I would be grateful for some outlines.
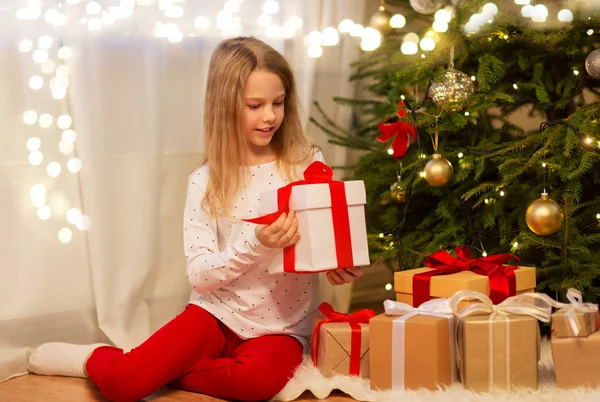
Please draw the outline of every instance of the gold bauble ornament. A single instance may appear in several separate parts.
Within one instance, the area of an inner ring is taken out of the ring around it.
[[[541,197],[530,204],[526,212],[526,222],[530,230],[536,234],[543,236],[547,236],[556,232],[561,228],[563,219],[563,214],[558,203],[549,198],[548,194],[544,192]]]
[[[401,179],[401,176],[398,176],[398,180],[391,185],[390,188],[390,195],[393,200],[400,203],[405,201],[406,199],[406,191],[404,187],[404,185]]]
[[[473,82],[467,74],[455,69],[450,65],[439,79],[433,82],[430,88],[430,93],[434,102],[448,110],[454,112],[461,110],[474,93],[474,87]]]
[[[381,5],[378,10],[372,16],[370,20],[370,27],[371,27],[380,32],[381,35],[387,35],[392,31],[392,27],[390,25],[390,21],[392,16],[390,12],[387,11],[383,5]]]
[[[451,163],[440,155],[436,153],[431,160],[427,162],[424,169],[425,173],[425,179],[431,186],[436,187],[442,187],[446,185],[452,179],[453,175],[453,168]]]

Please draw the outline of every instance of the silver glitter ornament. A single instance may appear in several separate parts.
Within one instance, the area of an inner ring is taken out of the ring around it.
[[[590,53],[586,59],[585,65],[588,73],[592,78],[596,79],[600,79],[600,48]]]
[[[413,9],[417,12],[423,14],[433,14],[438,10],[445,4],[445,0],[410,0],[410,4]]]
[[[452,47],[451,54],[451,61],[444,74],[433,82],[430,88],[430,94],[434,102],[448,110],[454,112],[461,110],[474,93],[474,84],[470,77],[466,74],[454,68],[453,57],[454,59],[454,50]]]

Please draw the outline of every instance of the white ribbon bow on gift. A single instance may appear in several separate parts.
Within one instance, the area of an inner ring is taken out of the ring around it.
[[[581,330],[581,325],[576,315],[577,312],[594,314],[598,312],[598,306],[592,303],[583,303],[583,298],[581,292],[573,288],[569,288],[566,295],[570,303],[564,303],[553,301],[553,306],[559,309],[568,309],[567,316],[571,330],[575,337],[578,336]]]
[[[405,303],[388,300],[384,300],[384,307],[386,315],[400,316],[392,322],[392,337],[393,341],[392,350],[392,389],[404,389],[405,373],[405,324],[408,319],[418,315],[422,315],[440,317],[448,319],[450,328],[449,332],[451,376],[452,382],[456,382],[455,347],[455,342],[454,319],[450,305],[450,300],[445,298],[440,298],[427,301],[416,308]]]
[[[544,322],[549,322],[551,318],[552,307],[556,302],[546,295],[539,293],[526,293],[519,295],[509,297],[495,306],[489,297],[481,293],[470,290],[464,290],[456,293],[450,300],[451,307],[454,313],[460,318],[480,314],[489,314],[489,324],[488,328],[489,337],[488,341],[490,345],[488,359],[489,365],[488,390],[493,392],[494,386],[494,378],[493,327],[494,320],[500,317],[506,321],[506,389],[511,390],[510,373],[510,323],[509,316],[520,315],[525,315],[530,316]],[[475,300],[480,302],[470,304],[461,309],[458,308],[459,303],[468,300]],[[457,328],[457,334],[459,331],[460,319]],[[457,349],[460,345],[457,342]],[[460,360],[460,351],[458,354]]]
[[[462,317],[478,314],[499,314],[504,316],[515,315],[528,315],[544,322],[549,322],[551,317],[552,310],[552,306],[557,303],[545,294],[539,293],[526,293],[509,297],[495,306],[489,297],[481,293],[470,290],[464,290],[458,292],[450,299],[451,309],[457,316]],[[467,305],[462,309],[458,308],[459,303],[466,300],[476,300],[480,302]]]

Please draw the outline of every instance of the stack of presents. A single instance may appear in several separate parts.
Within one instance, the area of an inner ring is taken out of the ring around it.
[[[457,247],[453,255],[445,251],[437,251],[425,259],[426,267],[398,272],[394,276],[395,300],[385,300],[383,314],[376,315],[370,310],[362,310],[352,314],[341,314],[325,303],[319,307],[321,315],[313,319],[312,360],[324,376],[351,375],[369,378],[373,390],[439,389],[460,381],[466,389],[478,392],[523,389],[537,389],[541,339],[539,322],[552,322],[551,342],[556,383],[559,388],[592,387],[600,386],[600,333],[596,327],[597,305],[582,302],[581,294],[572,288],[567,292],[568,303],[560,303],[543,294],[535,292],[536,271],[533,267],[521,266],[518,257],[507,253],[474,259],[467,247]],[[261,198],[261,211],[274,214],[291,209],[296,211],[302,236],[296,245],[286,249],[270,269],[277,271],[307,273],[369,264],[364,209],[366,199],[363,182],[333,182],[331,168],[316,161],[304,172],[305,180],[293,183]]]
[[[596,327],[597,305],[582,302],[580,293],[573,289],[568,292],[570,303],[558,303],[542,293],[535,293],[535,268],[519,266],[508,269],[514,274],[514,290],[490,287],[493,278],[468,270],[438,275],[436,268],[421,268],[394,273],[396,300],[384,301],[385,313],[378,315],[367,309],[351,314],[338,314],[325,304],[320,305],[321,316],[314,318],[312,342],[312,359],[323,375],[357,375],[369,379],[373,390],[440,389],[459,381],[469,390],[480,392],[538,388],[538,362],[540,358],[540,333],[538,321],[552,323],[551,341],[556,381],[558,388],[600,387],[600,333]],[[414,294],[421,291],[418,282],[429,277],[429,294]],[[456,257],[454,268],[465,263],[481,264],[481,260],[462,260]],[[466,248],[460,248],[456,254],[465,254]],[[433,276],[419,277],[423,272]],[[443,251],[434,254],[451,255]]]

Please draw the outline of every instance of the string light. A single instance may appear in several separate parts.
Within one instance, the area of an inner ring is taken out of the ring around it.
[[[350,19],[344,19],[339,23],[338,28],[339,32],[346,33],[350,33],[354,25],[354,22]],[[391,26],[391,22],[390,20],[390,24]]]
[[[50,207],[46,205],[42,205],[37,209],[37,213],[38,217],[42,220],[47,220],[51,217],[52,213],[52,211]]]
[[[484,257],[488,257],[486,256],[488,255],[486,251],[485,250],[482,252],[482,256]]]
[[[334,46],[338,44],[339,42],[339,37],[338,32],[335,28],[331,27],[326,27],[323,31],[322,35],[323,39],[323,46]]]
[[[387,151],[389,155],[393,155],[394,152],[392,148],[389,148]]]
[[[31,152],[34,152],[39,150],[41,145],[41,139],[37,137],[33,137],[29,138],[26,145],[27,149]]]
[[[323,50],[321,46],[319,45],[313,44],[315,45],[310,45],[307,50],[308,56],[312,58],[316,58],[321,57],[322,53],[323,55]]]
[[[72,233],[71,229],[67,228],[63,228],[59,230],[58,234],[58,238],[61,243],[66,244],[71,242],[72,238]]]
[[[391,283],[387,283],[385,286],[385,290],[388,291],[392,290],[393,287]]]
[[[579,76],[579,71],[575,69],[574,71],[573,69],[573,74],[577,76],[578,74]]]
[[[464,156],[462,152],[459,152],[457,156],[459,159],[463,157]]]
[[[530,5],[532,4],[527,4],[521,9],[521,13],[523,17],[530,18],[533,16],[534,12],[534,6]]]
[[[499,194],[501,195],[499,196],[504,196],[505,194],[505,193],[502,189]]]
[[[588,136],[588,138],[587,136],[584,140],[587,145],[588,145],[592,144],[593,140],[592,138]]]
[[[379,236],[377,237],[382,238],[384,237],[384,233],[379,233]]]
[[[406,18],[401,14],[394,14],[390,19],[390,26],[393,28],[403,28],[406,24]]]
[[[557,16],[559,21],[564,22],[572,22],[573,20],[573,13],[568,9],[563,9],[559,11],[558,16]]]

